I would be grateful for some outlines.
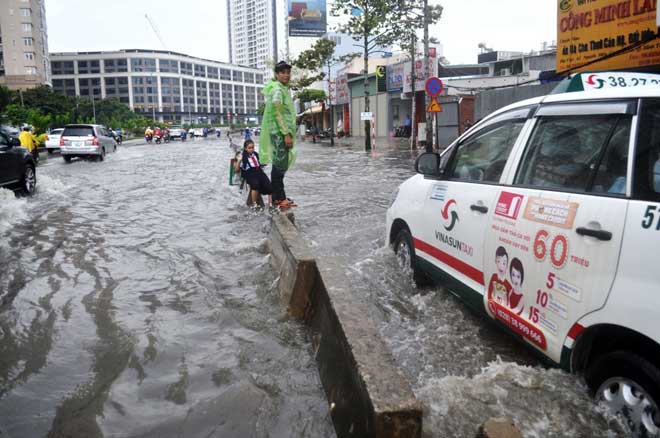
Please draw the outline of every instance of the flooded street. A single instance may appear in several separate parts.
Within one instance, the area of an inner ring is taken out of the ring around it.
[[[270,267],[268,251],[269,215],[248,213],[242,196],[227,188],[229,149],[224,141],[210,140],[160,146],[125,146],[102,162],[75,161],[67,166],[57,155],[38,168],[38,193],[31,199],[16,199],[10,191],[0,191],[0,300],[0,437],[334,437],[334,433],[309,342],[302,326],[286,319],[274,291],[275,276]]]
[[[393,200],[398,185],[414,173],[414,155],[401,144],[380,145],[374,154],[365,153],[360,141],[352,141],[353,147],[315,147],[313,152],[305,153],[287,179],[288,194],[301,205],[296,214],[297,223],[304,235],[312,241],[313,249],[318,256],[337,256],[342,257],[355,294],[367,303],[384,339],[424,407],[424,437],[473,437],[481,423],[492,417],[507,416],[513,418],[525,437],[613,437],[624,436],[620,425],[594,405],[581,378],[546,366],[526,348],[441,288],[416,289],[410,278],[403,274],[385,237],[385,212]]]
[[[227,162],[232,154],[225,141],[210,140],[157,146],[125,146],[101,163],[78,161],[66,165],[57,157],[38,168],[38,192],[32,199],[17,199],[9,192],[0,190],[0,300],[0,437],[334,437],[308,334],[303,326],[286,318],[275,294],[276,275],[270,267],[268,242],[269,214],[249,212],[236,188],[228,188]],[[374,155],[340,143],[337,147],[303,144],[296,165],[286,176],[287,194],[297,202],[296,222],[317,256],[340,256],[356,295],[368,305],[372,317],[424,408],[424,437],[474,437],[480,423],[494,416],[511,416],[527,437],[621,437],[620,426],[594,406],[580,377],[547,367],[528,350],[440,288],[416,289],[385,242],[385,214],[400,183],[413,174],[414,155],[399,145],[380,146]]]

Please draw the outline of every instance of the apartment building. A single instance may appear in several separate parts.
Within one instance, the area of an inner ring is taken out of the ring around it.
[[[45,84],[50,85],[51,80],[45,6],[45,0],[0,0],[0,85],[5,85],[12,89],[26,89]]]

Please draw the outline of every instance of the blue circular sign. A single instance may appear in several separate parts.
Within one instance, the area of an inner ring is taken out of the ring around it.
[[[425,84],[425,88],[428,94],[433,97],[438,96],[442,91],[444,87],[442,81],[436,77],[432,77],[427,80]]]

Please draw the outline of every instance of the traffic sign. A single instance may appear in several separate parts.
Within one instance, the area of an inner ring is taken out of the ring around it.
[[[435,96],[431,97],[431,101],[427,107],[427,112],[432,113],[438,113],[443,111],[441,106]]]
[[[438,96],[442,91],[444,87],[442,82],[439,78],[435,77],[430,77],[432,78],[428,78],[425,84],[426,93],[433,97]]]

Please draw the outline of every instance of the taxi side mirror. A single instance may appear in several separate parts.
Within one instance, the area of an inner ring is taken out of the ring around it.
[[[415,163],[415,168],[416,172],[425,175],[439,175],[440,155],[436,153],[422,153],[417,159]]]

